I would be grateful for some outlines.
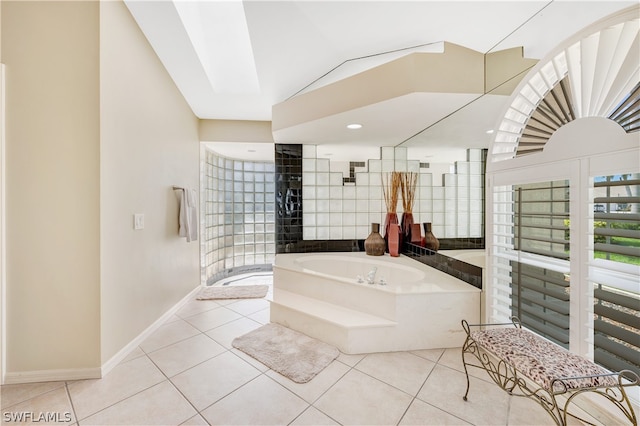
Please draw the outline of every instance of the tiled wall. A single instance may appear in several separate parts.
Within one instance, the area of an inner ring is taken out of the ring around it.
[[[402,254],[412,258],[417,261],[437,269],[481,289],[483,288],[482,275],[482,268],[457,259],[446,256],[439,253],[435,253],[426,248],[410,244],[406,244]]]
[[[482,219],[484,152],[469,150],[468,161],[456,163],[456,173],[443,175],[444,186],[433,185],[433,178],[424,164],[406,158],[406,150],[399,148],[381,148],[381,158],[333,166],[328,159],[317,159],[314,145],[275,144],[275,164],[229,159],[207,150],[203,156],[202,207],[202,282],[211,283],[235,273],[269,269],[276,253],[291,252],[361,251],[372,222],[383,223],[385,210],[380,181],[382,174],[392,170],[420,172],[414,216],[420,222],[431,221],[443,249],[466,248],[483,248]],[[403,253],[477,286],[481,286],[481,271],[471,270],[465,262],[453,261],[439,253],[435,255],[417,247],[405,247]],[[397,212],[403,212],[400,201]],[[435,220],[443,220],[438,226]]]
[[[275,203],[274,164],[230,159],[206,149],[203,158],[202,197],[201,204],[204,208],[204,212],[201,216],[203,234],[201,256],[203,281],[209,284],[234,273],[269,269],[275,257]]]
[[[275,144],[275,193],[276,215],[276,249],[277,253],[297,251],[291,247],[301,240],[303,235],[302,226],[302,145],[294,144]]]
[[[440,239],[483,238],[484,176],[484,151],[479,149],[468,149],[466,161],[455,162],[455,172],[434,176],[420,161],[407,158],[407,147],[381,147],[380,157],[363,162],[349,162],[348,172],[336,171],[344,168],[342,164],[332,164],[328,158],[316,158],[316,145],[303,145],[302,151],[303,240],[326,240],[365,239],[369,233],[371,223],[384,223],[386,208],[383,195],[382,180],[394,171],[419,173],[413,215],[415,223],[431,222],[434,235]],[[402,213],[402,203],[400,199],[397,208],[399,218]]]

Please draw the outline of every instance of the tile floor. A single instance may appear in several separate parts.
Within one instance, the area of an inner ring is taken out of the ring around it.
[[[469,401],[462,400],[466,382],[458,349],[443,349],[361,355],[341,355],[309,383],[297,384],[279,375],[231,346],[231,340],[269,322],[269,293],[266,298],[235,301],[191,301],[184,306],[103,379],[1,386],[2,423],[21,424],[10,416],[30,412],[34,424],[48,424],[38,415],[51,412],[58,418],[50,418],[52,424],[103,425],[391,425],[545,425],[554,423],[537,404],[525,399],[509,396],[494,385],[482,371],[477,371],[471,381]],[[271,276],[262,274],[247,277],[231,284],[270,284]]]

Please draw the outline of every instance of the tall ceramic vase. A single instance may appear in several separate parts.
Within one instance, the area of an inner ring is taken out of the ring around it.
[[[422,245],[426,248],[431,250],[435,252],[439,249],[440,244],[438,240],[432,232],[432,228],[431,223],[425,222],[427,223],[423,223],[425,234],[423,238],[424,244]]]
[[[364,242],[364,246],[366,254],[374,256],[380,256],[385,253],[386,245],[384,238],[380,235],[379,231],[380,223],[371,223],[371,233]]]
[[[413,223],[411,227],[411,236],[409,241],[413,244],[418,245],[422,245],[422,243],[421,228],[419,223]]]
[[[391,223],[389,226],[388,241],[388,249],[390,256],[394,257],[398,257],[400,253],[401,241],[401,230],[399,224],[395,223]]]
[[[394,224],[398,225],[398,217],[396,213],[394,213],[388,212],[385,219],[384,235],[384,239],[387,244],[387,250],[388,248],[389,239],[390,227],[393,223]]]
[[[403,241],[411,241],[412,226],[414,223],[413,214],[405,212],[402,214],[401,225],[401,229],[403,237]]]

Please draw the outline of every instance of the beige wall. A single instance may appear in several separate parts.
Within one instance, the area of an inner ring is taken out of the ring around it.
[[[203,142],[212,141],[229,142],[274,143],[270,121],[249,121],[203,119],[199,121],[199,139]]]
[[[199,155],[198,122],[122,2],[103,2],[100,7],[101,139],[100,173],[101,177],[101,256],[102,364],[107,361],[170,308],[200,284],[199,257],[199,240],[187,243],[185,238],[178,237],[178,203],[172,185],[199,188]],[[133,230],[133,213],[144,213],[145,229]]]
[[[188,243],[177,235],[178,202],[171,185],[189,186],[198,189],[199,175],[198,122],[121,2],[1,1],[1,61],[6,64],[7,261],[7,382],[19,382],[23,378],[83,375],[82,370],[92,374],[199,284],[199,242]],[[145,213],[145,230],[133,231],[133,213]]]
[[[99,245],[99,177],[99,26],[99,4],[90,2],[48,2],[2,1],[2,62],[6,64],[6,93],[7,299],[7,372],[94,368],[100,364]]]

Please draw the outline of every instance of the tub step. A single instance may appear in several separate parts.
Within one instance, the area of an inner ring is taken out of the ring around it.
[[[274,289],[274,294],[272,304],[282,305],[292,309],[306,313],[308,315],[320,318],[337,325],[350,328],[394,326],[398,324],[394,321],[370,314],[354,310],[317,299],[280,289]]]
[[[274,289],[274,296],[271,302],[270,317],[271,321],[285,326],[335,346],[343,353],[350,354],[380,352],[382,348],[381,343],[387,341],[397,326],[396,322],[384,318],[287,291],[279,289]]]

